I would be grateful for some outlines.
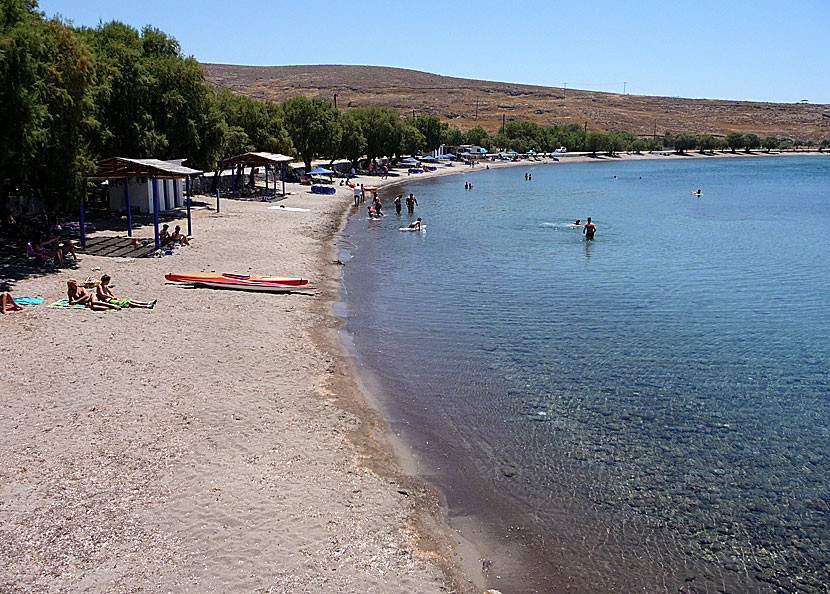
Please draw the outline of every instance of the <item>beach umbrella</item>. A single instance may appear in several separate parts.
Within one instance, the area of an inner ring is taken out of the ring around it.
[[[435,157],[431,156],[427,156],[422,159],[422,161],[436,161],[437,159]]]
[[[333,174],[334,172],[330,170],[320,167],[317,168],[309,172],[309,175],[330,174]]]
[[[437,156],[438,159],[446,159],[450,158],[450,157],[444,154]]]
[[[471,156],[471,153],[467,152],[464,152],[460,153],[460,156]]]
[[[451,159],[455,157],[455,155],[451,153],[447,153],[442,156]]]
[[[417,163],[417,160],[411,157],[406,157],[408,158],[403,159],[403,162],[410,163]]]

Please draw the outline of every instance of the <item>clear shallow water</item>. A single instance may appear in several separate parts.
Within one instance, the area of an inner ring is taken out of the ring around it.
[[[515,591],[631,592],[744,592],[827,591],[830,580],[830,381],[829,269],[830,157],[786,157],[770,159],[679,160],[546,165],[485,171],[409,184],[398,191],[415,192],[426,233],[398,232],[413,217],[390,215],[375,223],[353,215],[344,234],[351,253],[344,280],[347,321],[359,362],[379,381],[380,396],[394,427],[413,444],[424,474],[443,489],[453,516],[473,514],[490,526],[491,537],[517,543],[524,553],[514,562],[495,561],[487,580]],[[595,242],[587,242],[569,223],[591,215],[598,226]]]

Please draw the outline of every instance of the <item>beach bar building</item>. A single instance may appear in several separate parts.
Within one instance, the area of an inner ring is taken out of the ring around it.
[[[110,187],[110,207],[116,206],[115,210],[126,212],[128,236],[132,236],[132,207],[137,206],[140,212],[154,214],[155,243],[157,250],[160,246],[159,233],[159,212],[182,206],[187,206],[188,235],[192,235],[190,188],[191,176],[202,175],[202,171],[189,168],[182,165],[180,160],[168,161],[153,159],[135,159],[119,157],[104,158],[98,162],[96,172],[90,179],[107,180]],[[85,247],[84,213],[82,200],[80,212],[81,242]]]

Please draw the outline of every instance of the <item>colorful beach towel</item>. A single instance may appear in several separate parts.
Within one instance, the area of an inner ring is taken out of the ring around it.
[[[44,298],[34,297],[16,297],[14,301],[20,305],[34,305],[32,306],[38,305],[44,301]]]
[[[76,304],[70,304],[67,298],[57,301],[48,305],[47,308],[78,309],[88,309],[84,305]]]

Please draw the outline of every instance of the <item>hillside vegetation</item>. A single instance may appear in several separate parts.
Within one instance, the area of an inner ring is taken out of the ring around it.
[[[463,131],[479,125],[492,134],[501,126],[503,116],[509,121],[531,121],[544,126],[570,124],[587,125],[589,130],[625,130],[641,136],[670,132],[724,136],[731,132],[749,133],[795,139],[797,144],[816,143],[830,136],[830,104],[790,104],[627,95],[447,77],[419,71],[385,67],[332,65],[262,67],[202,63],[209,83],[252,97],[280,101],[296,95],[332,100],[336,93],[338,108],[377,106],[388,107],[419,115],[435,115]]]

